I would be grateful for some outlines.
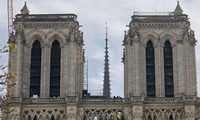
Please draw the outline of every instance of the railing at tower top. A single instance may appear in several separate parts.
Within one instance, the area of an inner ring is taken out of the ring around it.
[[[134,11],[133,15],[174,15],[174,12],[146,12]]]
[[[15,20],[16,21],[33,21],[35,22],[40,21],[38,22],[47,21],[58,21],[56,22],[63,21],[77,21],[77,15],[73,14],[30,14],[26,15],[20,14],[18,14],[14,17],[16,17]]]
[[[133,16],[132,17],[132,22],[174,22],[187,21],[188,19],[188,15],[184,14],[179,15],[175,15],[174,12],[134,12]]]

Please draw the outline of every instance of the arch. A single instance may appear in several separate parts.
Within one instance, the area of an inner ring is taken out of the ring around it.
[[[161,41],[161,45],[164,46],[164,45],[166,41],[166,40],[170,41],[171,45],[174,46],[175,46],[176,42],[177,39],[178,41],[178,36],[174,33],[170,31],[163,31],[165,32],[161,33],[160,37]]]
[[[26,41],[27,45],[30,45],[31,46],[36,39],[41,43],[41,46],[44,46],[45,42],[45,38],[46,34],[42,31],[38,29],[35,29],[27,33],[27,43]]]
[[[157,120],[157,115],[154,115],[153,120]]]
[[[47,41],[48,39],[48,43],[47,44],[51,45],[56,38],[59,42],[60,44],[61,42],[61,45],[65,43],[66,41],[64,40],[68,37],[67,36],[64,32],[60,30],[55,29],[53,30],[52,30],[47,33],[48,34]]]
[[[62,116],[58,115],[56,120],[61,120],[61,117]]]
[[[153,42],[150,40],[149,40],[146,45],[146,84],[147,92],[146,90],[147,96],[148,97],[154,97],[156,96],[155,85],[155,60],[154,51]]]
[[[164,76],[165,92],[165,97],[174,97],[174,90],[173,75],[173,57],[172,53],[173,55],[171,44],[169,40],[166,40],[164,44],[164,51],[163,49],[164,53]]]
[[[59,97],[60,95],[60,77],[61,61],[61,51],[60,44],[58,40],[54,40],[52,44],[51,50],[51,54],[50,69],[50,97]]]
[[[37,116],[35,115],[33,119],[33,120],[37,120]]]
[[[39,120],[43,120],[43,118],[41,114],[38,118]]]
[[[49,120],[49,116],[47,114],[44,120]]]
[[[32,120],[30,115],[28,115],[27,120]]]
[[[154,46],[158,44],[157,43],[158,36],[155,34],[150,33],[152,34],[147,33],[149,34],[145,35],[145,37],[143,39],[142,43],[145,47],[147,43],[150,39]]]
[[[50,120],[55,120],[55,119],[54,115],[52,115]]]
[[[30,78],[30,90],[29,97],[33,97],[31,96],[36,95],[40,96],[40,89],[41,73],[41,45],[39,41],[37,40],[32,44],[31,55],[31,63]]]
[[[169,120],[173,120],[173,116],[171,114],[169,117]]]
[[[147,120],[152,120],[151,115],[148,115],[148,116]]]

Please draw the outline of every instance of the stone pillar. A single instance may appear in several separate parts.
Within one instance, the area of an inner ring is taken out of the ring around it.
[[[164,94],[164,88],[163,90],[164,86],[163,88],[164,84],[164,79],[163,75],[164,71],[163,68],[164,70],[163,65],[163,60],[162,62],[163,56],[163,48],[160,44],[155,46],[154,45],[155,59],[155,75],[156,91],[156,97],[162,97],[166,96]]]
[[[141,105],[133,105],[132,108],[132,120],[142,120],[143,118],[143,106]]]
[[[4,119],[5,120],[22,120],[20,119],[21,111],[21,107],[20,106],[17,106],[13,107],[8,107],[8,109],[6,111],[7,113]]]
[[[132,120],[131,109],[130,107],[126,107],[125,109],[124,107],[124,116],[125,120]]]
[[[195,120],[195,105],[191,104],[187,105],[184,106],[185,114],[185,120]]]
[[[77,104],[75,103],[69,103],[71,104],[67,104],[66,108],[66,112],[67,120],[77,120]]]

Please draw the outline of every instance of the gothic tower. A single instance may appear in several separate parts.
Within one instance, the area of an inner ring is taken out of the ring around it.
[[[178,2],[175,11],[167,14],[162,14],[158,13],[154,14],[142,14],[135,12],[129,25],[129,30],[126,32],[124,42],[125,49],[124,66],[124,76],[125,97],[135,96],[154,97],[177,97],[185,95],[188,96],[197,96],[196,75],[195,52],[195,45],[196,41],[194,37],[194,31],[190,29],[190,23],[188,20],[188,16],[184,14]]]
[[[107,22],[106,24],[106,35],[105,44],[106,42],[105,47],[105,62],[104,66],[105,64],[104,69],[104,74],[103,89],[103,96],[108,97],[106,98],[110,98],[111,95],[110,90],[110,82],[109,67],[109,60],[108,56],[109,58],[108,51],[108,44],[107,31],[108,27],[107,29]]]
[[[17,48],[14,53],[9,54],[9,62],[13,64],[14,68],[13,72],[18,75],[13,79],[18,84],[10,89],[10,90],[13,95],[13,100],[15,105],[22,100],[28,99],[35,98],[35,100],[42,100],[45,103],[51,103],[51,99],[55,102],[57,98],[63,98],[67,96],[80,97],[82,92],[83,86],[83,66],[84,62],[83,45],[83,33],[79,29],[79,23],[75,14],[29,14],[29,10],[26,3],[21,11],[21,14],[16,14],[14,24],[15,34],[10,38],[9,42],[12,42],[16,44]],[[25,116],[18,116],[20,120],[23,119],[32,119],[36,120],[39,116],[33,116],[22,113],[29,110],[19,105],[15,106],[16,112],[12,113],[13,115],[6,116],[8,120],[14,119],[14,114],[21,114]],[[46,109],[51,109],[51,112],[54,107],[56,108],[56,111],[53,112],[57,112],[62,108],[57,108],[52,106],[52,104],[49,105],[52,107]],[[40,107],[35,104],[32,108],[40,109]],[[45,116],[52,120],[54,120],[54,116]],[[68,108],[63,106],[63,110]]]
[[[10,63],[14,63],[15,69],[17,76],[14,81],[18,82],[18,86],[14,87],[12,91],[15,97],[40,97],[42,98],[53,97],[74,96],[81,95],[82,90],[83,76],[83,44],[83,34],[79,30],[79,24],[77,20],[77,16],[74,14],[30,14],[27,6],[26,3],[21,11],[21,14],[17,14],[14,23],[14,27],[16,32],[14,36],[14,41],[17,46],[17,50],[11,56],[15,59],[10,59]]]

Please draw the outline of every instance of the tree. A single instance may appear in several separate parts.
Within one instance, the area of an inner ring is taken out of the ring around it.
[[[10,99],[12,95],[9,90],[9,88],[14,87],[12,86],[16,85],[16,82],[13,82],[12,79],[13,78],[17,75],[12,71],[13,67],[12,63],[8,63],[8,65],[6,65],[0,64],[0,87],[1,97],[0,99],[2,102]],[[0,49],[0,54],[6,53],[10,53],[15,51],[16,47],[17,46],[13,43],[9,43],[8,46],[4,46],[4,47]],[[5,92],[7,93],[5,94],[4,94]],[[5,91],[7,90],[7,92]]]

